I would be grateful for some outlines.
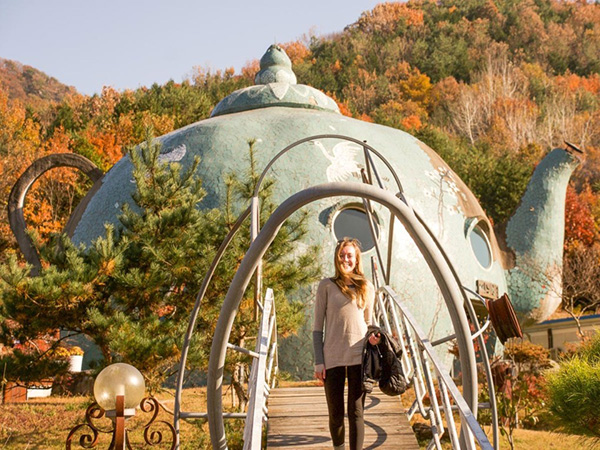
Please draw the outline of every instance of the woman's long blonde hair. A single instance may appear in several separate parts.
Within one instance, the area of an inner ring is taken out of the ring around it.
[[[360,244],[358,240],[345,237],[338,241],[334,254],[335,276],[333,280],[345,296],[356,301],[357,305],[360,309],[365,308],[368,284],[368,281],[364,274],[363,270]],[[354,270],[348,277],[356,289],[353,290],[347,286],[347,280],[341,270],[340,251],[347,246],[351,246],[355,248],[356,256],[356,264]]]

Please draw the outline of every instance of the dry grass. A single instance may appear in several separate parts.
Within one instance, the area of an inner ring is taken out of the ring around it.
[[[64,449],[67,436],[72,428],[85,422],[86,408],[94,401],[89,397],[52,397],[41,399],[33,399],[25,403],[17,403],[0,405],[0,449],[38,450]],[[181,422],[182,450],[210,448],[207,420],[195,420]],[[143,425],[150,420],[151,415],[138,410],[135,416],[127,422],[127,427],[131,430],[129,434],[133,448],[141,448],[143,441]],[[206,412],[206,392],[204,388],[186,389],[183,396],[183,409],[187,411]],[[228,421],[226,426],[233,439],[231,448],[236,448],[241,439],[241,421]],[[172,410],[174,402],[173,393],[162,393],[156,397],[168,408]],[[111,437],[107,434],[101,434],[98,449],[108,448]],[[104,418],[93,422],[98,428],[111,429],[111,423],[109,419]],[[164,420],[172,424],[172,416],[162,410],[156,421]],[[77,433],[73,440],[73,448],[81,448],[78,444],[79,437],[90,431],[84,427],[82,433]],[[231,397],[227,391],[224,397],[224,407],[230,407]],[[166,429],[155,426],[150,430],[161,430],[164,434]],[[169,444],[152,448],[169,448]]]
[[[0,405],[0,449],[30,450],[37,449],[41,450],[64,449],[67,436],[73,427],[84,422],[86,408],[92,401],[90,397],[51,397],[46,399],[36,399],[25,403]],[[587,448],[581,436],[545,431],[515,430],[515,449],[545,449],[568,450]],[[203,421],[181,422],[182,450],[210,448],[207,424]],[[206,392],[204,388],[186,389],[183,396],[183,409],[187,411],[206,411]],[[133,448],[140,448],[143,441],[141,430],[143,424],[149,420],[149,415],[139,412],[128,423],[128,427],[132,429],[130,436]],[[240,448],[241,440],[241,422],[226,422],[231,449]],[[172,393],[163,393],[157,397],[171,410],[174,402]],[[317,382],[282,382],[285,387],[313,385]],[[98,448],[107,448],[110,441],[109,435],[102,435]],[[227,390],[224,395],[224,407],[231,405],[231,394]],[[157,420],[171,421],[171,416],[162,411]],[[106,428],[111,426],[107,418],[97,424]],[[502,436],[501,449],[510,448],[506,439]],[[168,448],[168,446],[155,446],[151,448]]]
[[[83,397],[61,398],[34,399],[26,403],[5,404],[0,406],[0,448],[13,449],[39,449],[64,448],[68,430],[83,420],[90,399]]]
[[[592,448],[583,441],[584,437],[577,435],[569,435],[561,433],[545,431],[519,429],[514,431],[514,441],[515,449],[524,449],[522,450],[538,449],[570,450]],[[501,437],[500,449],[510,449],[508,441],[505,437]]]

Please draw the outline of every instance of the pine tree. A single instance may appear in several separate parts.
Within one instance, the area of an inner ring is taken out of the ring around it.
[[[177,163],[166,164],[159,162],[160,145],[148,137],[145,143],[129,152],[136,187],[132,206],[123,205],[119,227],[106,226],[106,235],[93,241],[89,247],[74,245],[66,235],[57,236],[48,243],[37,243],[43,268],[38,277],[28,277],[29,267],[19,263],[14,256],[0,268],[0,288],[3,296],[0,305],[0,339],[6,354],[0,358],[0,367],[6,367],[6,379],[26,383],[54,376],[67,368],[50,357],[61,341],[53,336],[58,328],[83,334],[91,338],[104,355],[100,367],[119,361],[131,363],[143,373],[151,391],[159,388],[163,381],[177,370],[184,333],[203,277],[224,237],[231,228],[236,213],[244,209],[258,177],[255,165],[253,142],[249,144],[250,168],[243,181],[234,173],[226,177],[227,202],[223,210],[198,208],[205,194],[196,175],[199,159],[185,172]],[[265,285],[275,289],[279,325],[282,333],[291,333],[300,327],[304,316],[302,303],[288,300],[287,294],[317,278],[318,268],[311,256],[316,249],[298,252],[295,244],[306,232],[304,215],[288,220],[266,255],[264,271]],[[211,340],[222,302],[234,273],[248,247],[249,233],[246,226],[236,238],[218,267],[202,305],[188,361],[190,368],[202,370],[207,366]],[[242,343],[256,328],[253,318],[253,289],[250,285],[240,308],[232,341]],[[268,181],[262,194],[263,221],[274,208],[269,196],[274,183]],[[226,370],[232,372],[245,358],[235,355],[228,359]],[[47,344],[43,348],[36,344],[40,339]]]

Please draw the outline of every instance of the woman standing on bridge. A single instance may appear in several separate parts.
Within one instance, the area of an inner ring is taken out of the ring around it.
[[[355,239],[345,238],[338,242],[334,253],[335,277],[323,279],[319,284],[315,304],[313,339],[315,358],[315,377],[324,382],[329,414],[329,426],[334,449],[345,449],[344,406],[344,388],[346,376],[348,380],[348,410],[350,445],[350,450],[361,450],[364,439],[364,421],[363,414],[365,395],[362,389],[362,379],[361,364],[364,337],[371,322],[374,300],[374,288],[363,272],[359,242]],[[372,343],[376,344],[377,337],[371,336]]]

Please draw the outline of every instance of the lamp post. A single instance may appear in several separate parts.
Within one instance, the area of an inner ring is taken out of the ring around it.
[[[175,430],[170,423],[163,421],[155,421],[159,411],[159,402],[153,397],[143,398],[145,393],[145,384],[142,374],[133,366],[123,363],[115,363],[102,370],[96,379],[93,390],[96,403],[89,406],[86,412],[86,423],[75,426],[69,433],[66,443],[66,449],[70,450],[75,433],[87,426],[91,433],[81,435],[79,439],[80,446],[84,448],[93,448],[98,445],[99,433],[112,433],[112,439],[108,449],[113,450],[123,450],[130,448],[125,421],[135,415],[136,407],[140,406],[141,411],[145,413],[153,413],[152,419],[144,426],[144,438],[147,444],[152,445],[159,444],[164,439],[161,431],[148,432],[152,424],[160,424],[167,427],[172,440],[171,450],[175,448]],[[113,427],[109,430],[101,429],[92,422],[96,419],[101,419],[105,415],[113,421]]]
[[[118,363],[108,366],[99,373],[94,384],[94,396],[97,402],[106,412],[106,416],[111,418],[114,422],[115,427],[113,437],[114,446],[110,446],[116,450],[125,450],[126,444],[125,420],[135,415],[135,409],[143,398],[145,393],[145,383],[142,374],[134,367],[128,364],[122,363]]]

